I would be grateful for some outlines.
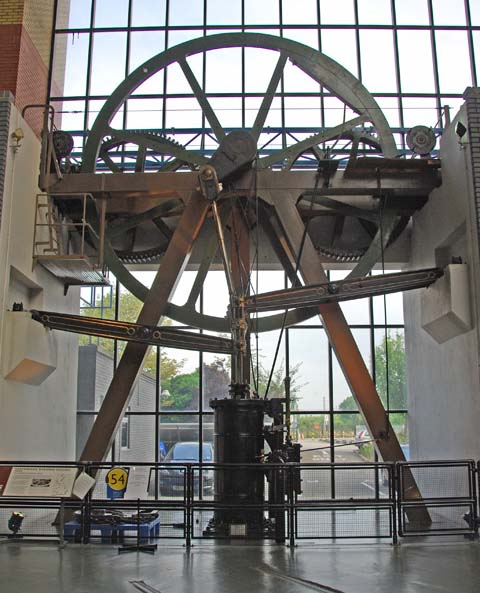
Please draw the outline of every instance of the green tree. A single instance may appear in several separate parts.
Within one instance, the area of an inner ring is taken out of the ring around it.
[[[389,406],[390,409],[405,409],[407,405],[406,378],[405,359],[405,344],[403,334],[389,332],[388,335],[383,337],[382,341],[375,349],[375,358],[376,380],[377,389],[381,399],[385,406],[387,405],[387,384],[388,382]],[[387,377],[387,354],[388,356],[388,380]]]
[[[386,407],[387,399],[387,352],[388,354],[388,388],[390,409],[405,409],[407,405],[405,361],[405,349],[404,336],[399,333],[393,334],[388,332],[388,335],[383,337],[382,341],[375,349],[376,388],[383,403]],[[339,408],[346,411],[351,410],[358,410],[358,407],[353,396],[348,396],[340,403]]]
[[[136,323],[142,306],[142,302],[130,293],[121,291],[119,301],[119,318],[123,321]],[[90,317],[114,320],[115,316],[115,302],[107,295],[102,299],[96,299],[95,308],[81,308],[81,315]],[[184,366],[185,360],[168,357],[162,349],[160,351],[160,361],[162,377],[167,379],[178,374]],[[100,338],[93,338],[82,334],[79,338],[79,345],[85,345],[91,343],[94,339],[102,350],[113,355],[114,347],[114,342],[112,339]],[[144,372],[155,377],[156,369],[156,354],[155,349],[150,348],[144,363]],[[118,353],[120,357],[123,352],[125,347],[125,342],[119,342]],[[161,325],[171,325],[171,320],[165,319]]]
[[[285,397],[285,387],[284,383],[285,375],[285,367],[283,359],[280,364],[274,370],[270,384],[268,394],[268,398]],[[291,409],[294,410],[298,408],[298,403],[301,397],[300,390],[307,385],[299,383],[299,375],[301,363],[299,363],[290,368],[290,387]],[[271,370],[265,368],[260,360],[258,367],[258,377],[256,377],[257,391],[261,398],[264,396],[268,383]],[[253,367],[256,373],[257,366],[254,360]],[[253,379],[252,381],[252,390],[253,388]]]

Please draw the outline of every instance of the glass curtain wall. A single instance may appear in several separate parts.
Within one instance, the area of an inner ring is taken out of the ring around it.
[[[404,134],[417,123],[441,129],[443,107],[448,104],[454,111],[460,106],[465,88],[480,81],[480,3],[473,0],[228,0],[58,0],[50,81],[50,100],[57,112],[57,125],[75,135],[74,161],[81,162],[81,150],[98,113],[117,85],[146,60],[176,45],[195,38],[226,32],[258,32],[292,39],[326,53],[359,78],[375,98],[393,130],[400,150],[405,148]],[[162,460],[177,442],[212,442],[212,415],[207,402],[212,397],[222,397],[228,389],[229,360],[215,355],[152,349],[111,453],[114,460]],[[318,318],[285,331],[271,387],[279,389],[285,373],[291,376],[294,398],[293,433],[303,444],[303,461],[347,461],[372,458],[370,439]],[[391,296],[342,305],[364,358],[373,375],[395,430],[403,444],[407,444],[403,322],[401,296]],[[214,147],[207,122],[181,71],[156,75],[141,85],[121,107],[110,124],[118,129],[156,129],[186,146],[208,152]],[[252,125],[268,80],[262,74],[276,62],[252,48],[231,48],[216,56],[195,56],[190,65],[223,127],[229,130]],[[282,146],[292,134],[298,139],[339,122],[344,106],[323,87],[298,77],[292,65],[287,65],[269,115],[267,144]],[[120,343],[99,343],[83,337],[82,346],[96,350],[95,397],[79,401],[79,422],[83,427],[78,448],[96,414],[124,346]],[[112,295],[82,291],[84,314],[134,320],[140,304],[117,284]],[[279,333],[251,337],[258,389],[268,378]],[[210,272],[200,297],[199,310],[218,313],[219,299],[227,299],[217,272]],[[261,290],[272,290],[285,284],[283,273],[271,271],[260,274]],[[194,275],[186,271],[174,299],[183,305]],[[152,281],[154,273],[138,272],[145,285]],[[331,278],[339,279],[345,271],[331,271]],[[355,440],[360,444],[336,447]]]
[[[280,332],[260,333],[251,337],[252,361],[252,388],[263,396],[271,372],[270,397],[282,396],[285,376],[289,376],[291,380],[293,438],[302,444],[302,462],[358,462],[374,459],[373,447],[367,431],[319,318],[315,317],[285,331],[280,344],[279,353],[273,368]],[[226,356],[153,347],[146,360],[111,454],[114,461],[161,461],[177,442],[213,442],[213,417],[209,402],[213,398],[224,398],[228,393],[230,378],[230,359]],[[401,295],[388,295],[341,304],[362,355],[374,378],[392,425],[403,445],[408,444],[403,312]],[[118,284],[112,294],[99,291],[92,301],[91,289],[83,289],[82,314],[135,322],[141,303]],[[82,336],[80,345],[97,345],[97,388],[94,408],[79,410],[79,425],[91,425],[115,367],[123,352],[124,343]],[[223,272],[214,271],[209,273],[198,303],[200,312],[218,314],[221,308],[227,309],[227,294]],[[287,283],[282,271],[268,271],[259,273],[259,290],[280,288]],[[186,271],[171,302],[182,306],[188,296],[196,272]],[[155,272],[136,272],[136,276],[148,286],[153,280]],[[341,279],[347,271],[329,271],[331,280]],[[168,319],[163,323],[174,327]]]
[[[374,96],[396,135],[399,148],[404,150],[404,133],[414,125],[422,124],[441,131],[443,106],[449,105],[453,113],[460,106],[465,87],[476,86],[480,76],[480,13],[477,0],[284,0],[139,0],[58,0],[55,40],[51,71],[50,99],[58,114],[56,123],[75,134],[75,158],[79,161],[86,136],[105,101],[122,80],[148,59],[180,43],[200,37],[227,32],[258,32],[288,38],[320,50],[337,61],[358,78]],[[111,125],[118,129],[154,128],[171,136],[181,144],[208,152],[213,147],[208,124],[178,65],[167,74],[162,71],[141,85],[117,113]],[[214,55],[194,56],[189,63],[223,127],[233,129],[251,125],[266,87],[265,73],[273,67],[272,57],[253,48],[229,48]],[[288,142],[290,134],[298,138],[342,121],[343,105],[326,90],[307,77],[302,78],[292,64],[287,64],[268,119],[269,135],[265,140],[272,149]]]

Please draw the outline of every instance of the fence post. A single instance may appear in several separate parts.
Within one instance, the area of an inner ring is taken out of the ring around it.
[[[473,512],[473,516],[474,534],[477,539],[479,535],[479,527],[478,502],[478,493],[480,490],[480,460],[478,463],[472,462],[472,484]]]
[[[90,540],[91,526],[91,503],[92,495],[94,487],[89,490],[84,500],[81,527],[81,542],[84,544],[88,544]],[[93,473],[90,461],[85,464],[85,472],[91,477]]]
[[[186,468],[185,478],[186,482],[184,486],[184,501],[186,509],[186,547],[190,549],[191,545],[192,533],[191,533],[193,521],[193,506],[192,502],[193,484],[193,473],[191,465],[187,465]]]
[[[294,473],[297,468],[292,465],[287,466],[288,472],[288,478],[287,482],[288,486],[288,495],[289,535],[289,543],[290,547],[295,547],[295,532],[296,528],[295,521],[295,507],[294,484],[294,480],[295,478]],[[300,468],[297,469],[300,471]]]
[[[65,522],[65,500],[63,497],[60,499],[59,520],[59,547],[62,548],[65,546],[64,532]]]
[[[389,473],[389,483],[390,493],[392,508],[391,514],[392,518],[392,542],[394,545],[398,544],[398,535],[397,512],[396,473],[396,465],[391,463],[390,462],[388,471]]]

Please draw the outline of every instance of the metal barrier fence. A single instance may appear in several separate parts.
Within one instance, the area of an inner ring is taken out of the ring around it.
[[[476,535],[478,531],[478,508],[476,470],[475,462],[469,460],[453,461],[406,462],[397,465],[398,479],[398,517],[399,535],[403,537],[414,535],[449,535],[453,534]],[[409,470],[415,479],[422,496],[421,500],[411,494],[405,479],[405,472]],[[427,520],[419,514],[417,519],[414,512],[421,508],[426,509],[428,513]]]
[[[462,534],[471,537],[478,536],[478,480],[480,466],[469,460],[390,463],[318,464],[241,464],[234,465],[198,463],[121,464],[128,474],[128,489],[116,491],[111,482],[113,465],[109,463],[93,464],[18,462],[0,463],[0,538],[46,538],[79,543],[142,544],[159,540],[180,539],[188,546],[195,540],[239,539],[268,540],[294,545],[296,541],[318,539],[334,540],[359,538],[388,539],[396,543],[399,537]],[[83,499],[43,496],[39,492],[47,480],[38,478],[30,496],[11,496],[2,483],[2,471],[11,466],[17,468],[47,471],[64,467],[78,474],[82,472],[96,478],[95,486]],[[12,513],[22,513],[21,527],[17,534],[12,532]],[[415,478],[422,498],[411,494],[409,475]]]

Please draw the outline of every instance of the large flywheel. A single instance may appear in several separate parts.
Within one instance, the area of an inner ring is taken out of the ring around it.
[[[278,227],[269,197],[271,190],[257,181],[270,171],[292,176],[299,170],[313,170],[312,191],[320,184],[327,187],[337,168],[346,169],[361,153],[392,158],[397,155],[394,137],[384,116],[374,98],[356,78],[336,62],[319,52],[292,40],[254,33],[209,35],[169,49],[145,62],[120,84],[103,106],[89,134],[82,160],[82,173],[107,172],[129,174],[149,172],[153,175],[171,172],[181,175],[185,172],[198,171],[219,154],[219,148],[232,133],[246,133],[255,145],[255,155],[241,171],[244,181],[239,180],[239,169],[222,179],[223,193],[219,200],[222,217],[226,225],[231,212],[240,213],[252,240],[259,230],[271,242],[278,242]],[[290,186],[289,194],[305,217],[313,244],[328,261],[355,262],[354,275],[365,275],[379,259],[380,252],[400,234],[408,219],[404,214],[390,210],[386,212],[380,199],[368,198],[365,208],[324,195],[311,196]],[[229,48],[257,48],[275,56],[273,71],[266,77],[265,91],[252,124],[243,130],[235,131],[222,124],[199,80],[194,61],[197,56],[209,55]],[[109,214],[105,247],[105,263],[125,287],[142,301],[149,292],[127,268],[127,264],[153,264],[160,262],[185,206],[185,201],[181,196],[162,201],[150,208],[132,215],[127,209]],[[112,123],[127,101],[145,82],[163,72],[167,77],[169,71],[182,72],[202,112],[211,150],[180,144],[153,123],[151,129],[116,129]],[[342,108],[336,110],[338,122],[311,135],[282,133],[280,145],[276,145],[269,140],[268,116],[287,67],[296,69],[341,103]],[[216,317],[204,315],[195,310],[195,302],[212,262],[219,261],[218,243],[208,240],[190,296],[184,306],[169,304],[166,313],[172,319],[191,326],[213,331],[228,332],[231,325],[222,312]],[[251,325],[255,331],[270,331],[284,325],[284,313],[260,318]],[[313,316],[316,312],[307,310],[291,310],[285,324],[290,325]],[[223,155],[234,160],[241,149],[231,141]],[[225,230],[235,244],[235,230],[231,226]],[[288,272],[288,262],[280,257],[280,262]],[[274,244],[273,249],[276,253],[282,247]],[[294,271],[289,270],[293,282]]]

